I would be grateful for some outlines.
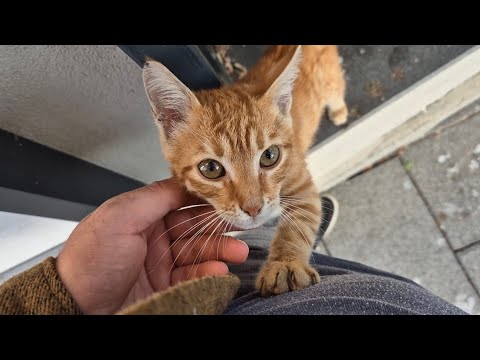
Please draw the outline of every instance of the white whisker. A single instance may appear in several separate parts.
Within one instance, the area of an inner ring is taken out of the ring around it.
[[[175,239],[165,251],[160,258],[156,263],[152,269],[146,274],[147,277],[152,273],[161,262],[167,254],[170,254],[172,249],[176,242],[180,241],[185,235],[193,229],[199,226],[203,223],[207,221],[216,215],[217,214],[211,214],[205,219],[203,219],[185,231],[179,238]],[[155,240],[157,240],[161,237],[159,237]]]
[[[204,233],[205,232],[212,227],[219,218],[218,215],[217,217],[211,220],[199,230],[187,241],[185,245],[184,244],[175,258],[170,269],[170,273],[172,271],[175,266],[178,259],[182,252],[193,242],[193,243],[190,249],[185,256],[187,260],[188,256],[199,240]],[[184,260],[180,266],[183,266],[185,261]]]
[[[202,246],[200,250],[194,260],[191,268],[188,275],[187,274],[187,279],[191,277],[190,276],[192,270],[197,262],[197,260],[199,257],[199,255],[201,260],[201,254],[203,254],[204,250],[206,247],[211,237],[222,223],[223,223],[224,219],[220,219],[220,222],[215,228],[209,236],[205,242]],[[194,277],[196,274],[196,272],[198,268],[197,266],[195,269]]]
[[[148,245],[147,250],[153,246],[156,242],[159,239],[164,235],[174,228],[192,220],[201,216],[204,216],[215,212],[217,211],[213,210],[196,216],[188,219],[177,224],[173,226],[165,231],[155,239],[152,243]]]

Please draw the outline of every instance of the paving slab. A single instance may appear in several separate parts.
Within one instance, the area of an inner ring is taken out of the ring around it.
[[[480,114],[476,114],[469,119],[449,128],[438,134],[427,138],[415,144],[409,146],[403,158],[411,163],[411,174],[432,210],[440,225],[456,250],[480,239]]]
[[[458,255],[462,263],[477,289],[480,289],[480,241],[479,243],[464,250],[458,253]]]
[[[339,200],[340,210],[337,225],[326,241],[326,246],[334,256],[359,262],[404,276],[415,281],[441,297],[471,312],[480,312],[480,301],[445,240],[405,171],[398,158],[394,158],[368,172],[351,179],[330,191]]]

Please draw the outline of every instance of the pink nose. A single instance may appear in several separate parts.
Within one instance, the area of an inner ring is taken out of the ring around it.
[[[262,207],[262,204],[257,204],[259,205],[250,206],[246,206],[241,209],[252,217],[256,216],[260,211]]]

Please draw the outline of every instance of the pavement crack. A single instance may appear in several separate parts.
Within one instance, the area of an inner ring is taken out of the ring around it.
[[[478,240],[459,248],[454,251],[457,253],[463,252],[477,245],[480,245],[480,240]]]
[[[476,286],[465,267],[461,261],[457,252],[452,245],[451,241],[448,236],[446,232],[442,229],[440,225],[439,220],[435,215],[433,210],[423,193],[419,185],[413,176],[412,171],[405,171],[405,165],[407,161],[402,157],[404,156],[399,156],[399,160],[401,164],[404,171],[409,178],[416,190],[419,196],[426,207],[437,228],[442,235],[445,239],[448,246],[450,250],[454,256],[456,261],[460,267],[462,271],[478,297],[480,298],[480,290]],[[457,251],[463,250],[473,244],[470,244],[466,246]],[[480,242],[478,241],[474,243]]]

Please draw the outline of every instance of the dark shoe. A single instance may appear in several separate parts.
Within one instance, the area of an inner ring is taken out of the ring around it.
[[[322,221],[320,225],[318,234],[316,240],[314,244],[314,249],[318,246],[321,240],[326,240],[333,229],[336,223],[338,216],[339,210],[339,206],[338,202],[335,197],[330,194],[326,194],[321,196],[322,204]]]

